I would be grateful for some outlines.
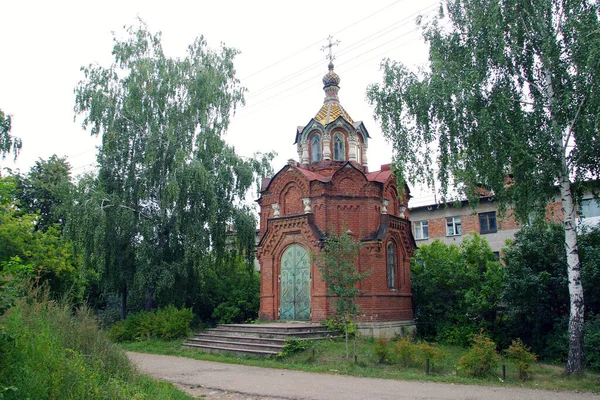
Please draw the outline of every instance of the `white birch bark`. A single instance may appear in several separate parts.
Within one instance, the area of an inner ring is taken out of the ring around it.
[[[583,372],[585,358],[583,344],[584,320],[584,301],[583,290],[581,282],[581,268],[579,260],[575,219],[575,208],[569,178],[563,174],[560,179],[560,188],[563,216],[563,220],[565,231],[565,248],[567,260],[567,267],[570,304],[569,335],[569,353],[565,371],[570,374],[579,374]]]

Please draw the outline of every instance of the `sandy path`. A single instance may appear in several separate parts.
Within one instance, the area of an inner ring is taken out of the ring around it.
[[[510,387],[496,387],[476,386],[353,377],[341,375],[312,373],[229,364],[197,360],[179,357],[127,352],[129,358],[139,369],[155,378],[172,382],[193,396],[205,395],[207,399],[264,400],[296,399],[327,400],[362,400],[366,399],[389,400],[406,400],[410,399],[427,400],[474,400],[478,399],[495,400],[579,400],[589,399],[600,400],[600,395],[585,393],[559,392]]]

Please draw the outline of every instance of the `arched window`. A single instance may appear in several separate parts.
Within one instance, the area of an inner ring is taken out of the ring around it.
[[[394,247],[393,242],[389,242],[387,246],[387,272],[388,288],[395,288],[396,286],[395,281],[396,283],[396,265]]]
[[[335,135],[334,133],[333,148],[333,159],[336,161],[341,161],[345,160],[345,150],[344,135],[340,133],[336,133]]]
[[[320,135],[316,134],[312,136],[311,141],[311,162],[316,162],[320,161],[322,157],[321,150],[321,139]]]

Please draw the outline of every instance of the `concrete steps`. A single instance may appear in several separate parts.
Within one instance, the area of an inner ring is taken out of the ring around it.
[[[215,328],[208,329],[203,333],[196,334],[186,342],[183,346],[200,350],[211,353],[230,353],[238,355],[274,356],[283,351],[286,340],[290,338],[295,338],[309,340],[318,340],[336,336],[319,324],[299,323],[269,323],[267,324],[227,324],[219,325]]]

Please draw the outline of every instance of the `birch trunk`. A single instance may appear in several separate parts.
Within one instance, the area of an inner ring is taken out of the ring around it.
[[[560,178],[560,189],[563,213],[563,220],[565,231],[565,248],[567,260],[567,267],[569,287],[570,303],[569,338],[569,352],[566,367],[566,373],[571,374],[579,374],[583,373],[585,357],[584,352],[583,334],[584,330],[584,301],[583,290],[581,282],[581,271],[578,252],[577,241],[577,236],[575,224],[575,209],[572,195],[571,184],[567,175],[563,174]]]

